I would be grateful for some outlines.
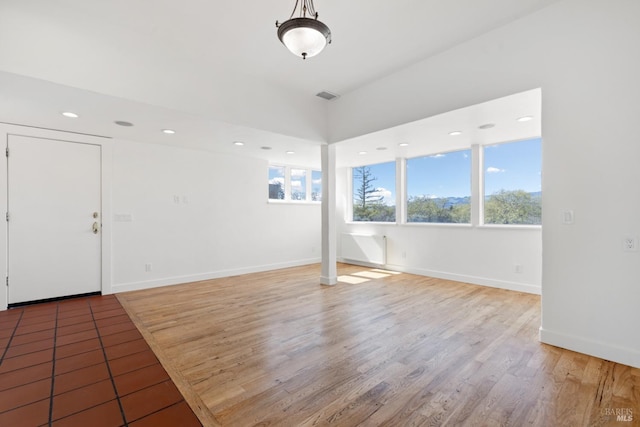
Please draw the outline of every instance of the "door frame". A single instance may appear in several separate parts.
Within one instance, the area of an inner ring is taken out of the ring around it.
[[[111,234],[112,210],[112,200],[113,143],[111,138],[92,135],[45,129],[20,125],[0,123],[0,134],[3,150],[7,147],[9,135],[51,139],[70,142],[93,144],[101,146],[101,205],[102,209],[101,250],[101,289],[103,295],[112,294],[112,261],[111,256],[112,238]],[[8,231],[6,222],[0,229],[0,288],[0,311],[8,309],[8,289],[6,285],[6,280],[8,265]],[[7,169],[7,162],[6,157],[0,163],[0,214],[7,211],[8,194]]]

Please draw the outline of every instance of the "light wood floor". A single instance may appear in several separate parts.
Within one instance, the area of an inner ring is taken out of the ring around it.
[[[410,425],[613,426],[640,425],[640,370],[539,343],[540,300],[538,296],[406,274],[396,274],[355,266],[339,265],[343,281],[334,287],[319,286],[320,266],[309,266],[120,294],[119,299],[204,424],[230,426],[273,425],[406,426]],[[616,421],[615,409],[633,417],[631,422]]]

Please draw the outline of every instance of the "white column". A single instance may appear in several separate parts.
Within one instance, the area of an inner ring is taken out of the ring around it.
[[[335,146],[330,144],[321,146],[322,184],[322,250],[321,273],[320,281],[322,285],[335,285],[337,281],[336,239],[336,161]]]

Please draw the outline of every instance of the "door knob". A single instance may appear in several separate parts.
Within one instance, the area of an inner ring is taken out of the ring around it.
[[[99,230],[99,226],[98,222],[94,222],[92,228],[92,230],[94,234],[98,234]]]

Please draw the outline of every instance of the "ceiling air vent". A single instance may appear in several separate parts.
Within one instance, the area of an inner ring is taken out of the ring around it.
[[[339,95],[326,91],[322,91],[318,93],[315,95],[326,100],[331,100],[335,99],[339,97]]]

